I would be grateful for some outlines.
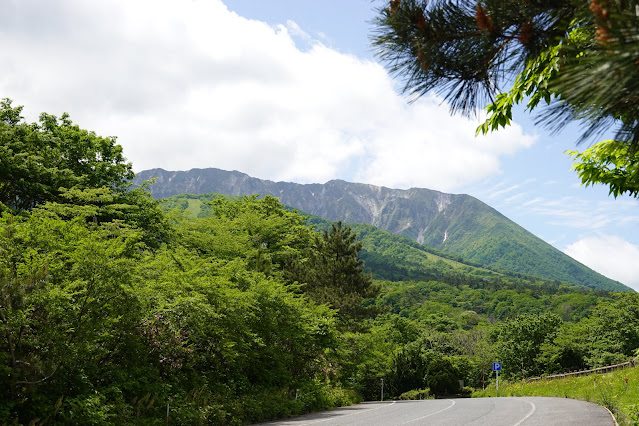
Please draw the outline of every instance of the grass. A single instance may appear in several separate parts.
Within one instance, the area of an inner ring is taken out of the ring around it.
[[[615,416],[620,425],[639,425],[639,368],[631,368],[603,374],[592,374],[592,375],[526,383],[522,382],[500,382],[499,391],[496,391],[494,382],[484,391],[477,391],[473,393],[472,397],[519,396],[543,396],[569,398],[588,401],[607,407]],[[628,378],[628,391],[626,387],[625,378]]]
[[[188,206],[186,210],[188,213],[190,217],[197,217],[201,210],[202,202],[200,199],[188,199]]]

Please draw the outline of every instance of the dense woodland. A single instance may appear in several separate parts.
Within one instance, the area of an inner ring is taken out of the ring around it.
[[[512,379],[606,364],[636,356],[639,345],[639,297],[635,293],[614,294],[486,268],[443,253],[415,246],[370,227],[326,222],[299,214],[272,197],[233,198],[185,196],[156,202],[144,188],[131,187],[132,169],[114,138],[102,138],[73,124],[68,116],[42,115],[37,123],[26,123],[19,108],[4,100],[0,107],[0,357],[0,422],[24,424],[166,424],[183,424],[236,424],[257,422],[379,397],[382,378],[387,398],[468,393],[471,388],[482,386],[482,365],[502,360],[505,378]]]

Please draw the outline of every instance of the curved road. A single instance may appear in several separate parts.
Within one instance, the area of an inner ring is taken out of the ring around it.
[[[615,425],[610,413],[603,407],[587,402],[568,399],[544,397],[510,397],[500,398],[449,399],[413,401],[370,402],[270,423],[263,425],[289,425],[293,426],[310,425],[324,426],[337,425],[378,425],[382,426],[403,425],[428,425],[521,426],[573,425],[586,426]]]

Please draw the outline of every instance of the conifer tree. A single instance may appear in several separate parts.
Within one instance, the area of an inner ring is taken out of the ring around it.
[[[639,3],[635,0],[511,0],[393,0],[379,10],[373,42],[379,56],[394,74],[403,79],[405,92],[415,99],[432,90],[444,96],[454,112],[471,114],[488,101],[488,119],[477,131],[485,134],[511,123],[513,105],[526,101],[529,111],[547,103],[537,121],[553,130],[558,130],[573,120],[579,120],[584,126],[581,142],[616,127],[615,140],[602,142],[586,152],[570,152],[577,162],[575,168],[585,185],[600,183],[610,186],[610,193],[616,196],[625,192],[637,197],[639,185],[638,156],[639,139]],[[504,85],[513,84],[507,92],[502,92]]]
[[[362,242],[357,240],[357,235],[340,221],[332,225],[330,230],[325,230],[322,234],[315,237],[315,247],[310,257],[305,279],[307,283],[306,290],[312,300],[319,304],[327,304],[338,311],[341,318],[358,318],[366,315],[370,311],[360,305],[363,299],[375,297],[379,291],[378,287],[373,284],[371,276],[364,272],[364,263],[358,256],[362,246]]]

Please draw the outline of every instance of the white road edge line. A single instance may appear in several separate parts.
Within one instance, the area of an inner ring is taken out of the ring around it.
[[[396,401],[391,402],[393,403],[387,404],[383,404],[382,406],[358,412],[345,415],[339,417],[340,419],[342,418],[365,413],[390,406],[395,405]],[[335,420],[335,418],[327,418],[329,419],[324,419],[308,423],[304,423],[303,425],[306,425],[319,423],[332,420]]]
[[[610,415],[613,421],[615,426],[619,426],[619,425],[614,415],[607,407],[603,406],[608,412]]]
[[[408,421],[400,424],[401,425],[408,424],[434,415],[442,412],[451,408],[455,405],[455,401],[453,400],[449,400],[452,404],[447,407],[443,409],[424,416],[414,419]]]
[[[513,426],[519,426],[535,412],[536,408],[536,406],[532,402],[524,400],[526,402],[532,406],[532,408],[531,410],[526,416]]]

